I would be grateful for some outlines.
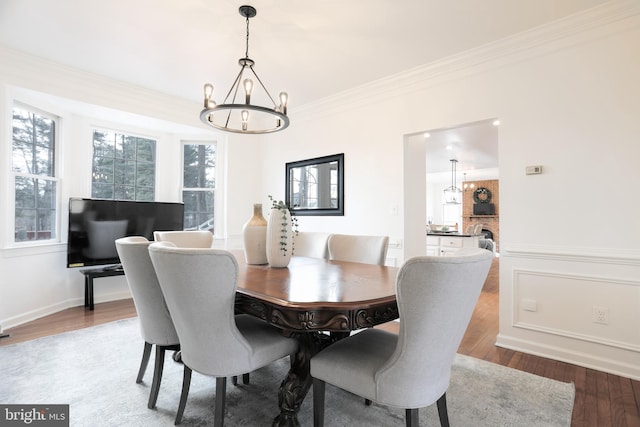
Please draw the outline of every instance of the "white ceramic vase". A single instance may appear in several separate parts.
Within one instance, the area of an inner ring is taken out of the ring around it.
[[[253,204],[253,216],[243,225],[243,238],[245,258],[247,263],[253,265],[267,264],[268,262],[266,251],[267,231],[267,220],[263,217],[262,210],[262,204]]]
[[[285,268],[289,263],[292,255],[293,243],[292,221],[290,213],[287,209],[281,210],[273,207],[270,212],[267,229],[267,258],[270,266],[276,268]]]

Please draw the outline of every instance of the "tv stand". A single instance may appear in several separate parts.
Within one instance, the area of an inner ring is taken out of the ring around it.
[[[117,265],[109,266],[101,268],[93,269],[81,270],[81,272],[85,277],[85,295],[84,306],[89,308],[89,310],[94,310],[94,293],[93,280],[96,278],[116,276],[124,275],[124,271],[121,265]]]

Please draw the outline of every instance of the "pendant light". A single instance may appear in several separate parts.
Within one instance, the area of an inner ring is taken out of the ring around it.
[[[222,104],[217,104],[212,100],[214,88],[212,84],[208,83],[204,85],[204,108],[200,114],[201,121],[205,124],[224,131],[247,134],[260,134],[280,131],[288,127],[289,121],[287,110],[288,96],[286,92],[281,92],[278,98],[279,104],[276,103],[254,70],[255,61],[248,57],[249,41],[249,19],[256,16],[257,12],[255,7],[244,5],[239,8],[240,15],[246,18],[246,46],[245,57],[238,60],[241,69],[225,98]],[[264,106],[251,103],[252,99],[256,99],[259,94],[264,102],[270,100],[273,106]],[[235,101],[241,86],[244,92],[244,99]],[[257,84],[250,78],[252,75]],[[257,93],[261,87],[261,92]]]
[[[452,169],[452,185],[444,190],[444,198],[446,204],[461,204],[462,200],[462,193],[461,189],[456,186],[456,173],[457,159],[451,159]]]

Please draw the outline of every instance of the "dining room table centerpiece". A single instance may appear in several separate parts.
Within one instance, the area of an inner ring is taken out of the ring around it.
[[[266,245],[267,259],[270,266],[276,268],[282,268],[287,267],[294,252],[294,237],[298,232],[298,225],[297,218],[292,215],[290,207],[281,200],[276,200],[270,195],[268,196],[272,203],[268,219]]]
[[[266,238],[268,221],[263,217],[262,210],[262,204],[255,203],[253,206],[253,216],[243,225],[243,245],[245,257],[247,264],[253,265],[268,264],[266,250]]]

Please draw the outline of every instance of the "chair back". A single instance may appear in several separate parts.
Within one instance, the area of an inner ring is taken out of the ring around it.
[[[479,235],[482,233],[483,225],[484,224],[479,223],[474,225],[473,234],[475,235]]]
[[[317,232],[299,232],[294,235],[294,255],[317,258],[328,259],[328,239],[331,233]]]
[[[115,244],[134,302],[139,319],[143,339],[150,344],[165,346],[179,344],[179,339],[167,306],[148,252],[149,242],[145,237],[137,236],[116,239]]]
[[[211,248],[179,248],[169,242],[157,242],[149,246],[149,252],[180,340],[182,361],[190,368],[206,375],[219,377],[242,374],[251,371],[251,347],[236,326],[234,310],[238,273],[237,261],[230,252]]]
[[[328,242],[329,259],[334,260],[364,263],[371,264],[384,265],[385,263],[389,239],[388,236],[370,236],[356,235],[330,234]]]
[[[477,248],[461,249],[453,257],[415,257],[406,261],[399,271],[397,281],[397,297],[400,319],[400,328],[397,346],[392,356],[375,374],[380,402],[406,408],[417,408],[429,405],[445,393],[449,385],[451,367],[456,353],[470,320],[491,265],[493,254],[486,250]]]
[[[211,248],[213,241],[213,235],[210,231],[202,230],[185,230],[183,231],[154,231],[154,238],[156,242],[164,241],[173,242],[177,247],[192,248]]]

